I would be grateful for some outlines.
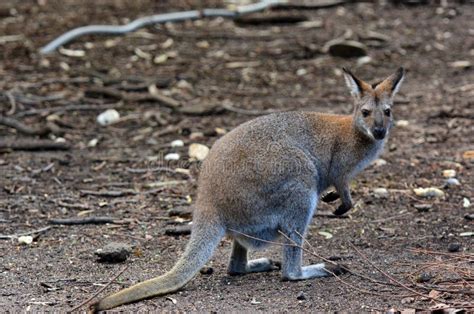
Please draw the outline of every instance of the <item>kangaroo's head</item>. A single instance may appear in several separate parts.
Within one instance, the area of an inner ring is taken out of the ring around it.
[[[405,72],[403,68],[399,68],[396,72],[384,80],[375,84],[369,84],[359,79],[348,70],[344,69],[344,76],[347,85],[350,89],[355,101],[354,120],[354,124],[357,129],[370,138],[374,140],[383,140],[390,129],[393,121],[391,109],[393,102],[393,98],[398,91],[403,80]]]

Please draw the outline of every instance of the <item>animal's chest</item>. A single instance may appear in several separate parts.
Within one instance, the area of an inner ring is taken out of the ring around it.
[[[354,162],[351,173],[351,176],[354,176],[361,171],[367,167],[371,162],[377,158],[382,151],[383,149],[383,141],[382,143],[373,145],[373,147],[371,147],[365,152],[354,158],[353,162]]]

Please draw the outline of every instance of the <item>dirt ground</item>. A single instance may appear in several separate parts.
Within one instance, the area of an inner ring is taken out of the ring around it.
[[[0,307],[5,311],[65,311],[92,296],[127,265],[128,269],[103,292],[101,296],[169,270],[183,250],[189,236],[166,236],[165,229],[189,224],[189,217],[170,216],[169,210],[189,205],[195,195],[197,170],[190,174],[147,170],[159,167],[198,169],[198,162],[186,160],[191,142],[210,146],[226,131],[260,114],[277,110],[304,110],[339,113],[351,113],[351,100],[339,69],[349,67],[362,78],[375,82],[402,66],[409,70],[393,112],[398,121],[382,157],[386,164],[372,165],[354,180],[352,193],[356,206],[345,219],[333,219],[329,214],[335,205],[321,204],[307,237],[316,254],[346,264],[353,274],[300,282],[282,282],[278,272],[231,277],[225,273],[231,242],[223,240],[209,265],[214,271],[211,275],[200,274],[177,293],[121,307],[125,311],[143,310],[184,312],[253,311],[295,312],[334,311],[375,311],[446,308],[473,309],[474,277],[472,245],[474,188],[473,161],[465,152],[474,149],[474,63],[474,6],[456,3],[409,6],[378,3],[354,3],[321,10],[279,11],[275,14],[303,15],[317,24],[247,25],[217,18],[148,27],[122,37],[86,36],[65,47],[84,55],[68,56],[68,50],[41,57],[37,49],[69,29],[88,24],[121,24],[141,16],[165,12],[226,5],[217,1],[151,1],[7,0],[0,3],[0,115],[21,121],[31,127],[49,126],[49,135],[28,136],[11,127],[0,126],[0,141],[63,140],[71,149],[32,151],[5,149],[0,152],[0,235],[7,236],[0,240]],[[321,49],[329,40],[343,36],[366,44],[370,61],[332,57]],[[94,251],[111,242],[123,242],[134,246],[133,254],[126,262],[117,264],[98,263]],[[116,224],[52,225],[50,219],[83,217],[114,217]],[[103,127],[96,122],[97,114],[114,107],[122,117],[118,123]],[[444,191],[443,197],[425,198],[415,195],[414,187],[437,187]],[[149,96],[150,84],[180,107],[173,108]],[[52,228],[33,234],[33,244],[20,245],[16,235],[48,227]],[[446,187],[442,170],[454,169],[460,185]],[[252,255],[281,259],[279,246]],[[181,161],[164,161],[167,153],[180,153]],[[376,197],[375,188],[387,188],[388,197]],[[305,263],[320,261],[315,255],[305,254]],[[171,147],[170,142],[181,139],[185,147]],[[375,267],[399,281],[392,281]]]

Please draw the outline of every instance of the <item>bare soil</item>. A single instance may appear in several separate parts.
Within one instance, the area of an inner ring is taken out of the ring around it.
[[[238,25],[229,20],[209,19],[147,28],[122,37],[92,36],[81,38],[65,48],[86,51],[82,58],[56,53],[42,57],[37,49],[69,29],[88,24],[120,24],[141,16],[188,9],[225,6],[217,1],[151,1],[7,0],[0,3],[0,114],[37,128],[52,123],[57,128],[43,139],[63,138],[72,148],[65,151],[38,151],[4,150],[0,153],[0,235],[15,235],[47,227],[50,219],[96,216],[114,217],[121,223],[94,225],[53,225],[46,231],[35,234],[32,245],[20,245],[16,237],[0,240],[0,308],[9,311],[66,311],[90,297],[127,265],[129,269],[103,292],[101,296],[158,275],[171,268],[183,250],[189,236],[165,236],[165,228],[188,223],[189,217],[170,217],[168,210],[189,204],[196,195],[197,161],[166,162],[163,156],[176,151],[185,159],[190,142],[210,146],[227,130],[270,110],[307,110],[338,113],[351,113],[351,100],[339,70],[344,66],[352,68],[361,78],[376,81],[403,65],[409,72],[394,109],[396,120],[407,120],[395,127],[382,157],[387,165],[371,166],[354,181],[352,191],[356,206],[345,220],[329,217],[334,206],[322,203],[306,237],[318,255],[337,260],[359,274],[297,282],[281,282],[279,271],[230,278],[225,271],[231,243],[225,239],[208,265],[215,271],[210,275],[200,274],[177,293],[121,307],[125,311],[276,311],[280,312],[367,311],[473,307],[473,239],[472,206],[466,207],[466,199],[474,203],[473,161],[462,154],[474,148],[474,65],[474,11],[472,5],[455,3],[409,6],[375,3],[356,3],[320,10],[289,11],[322,22],[321,27],[306,28],[294,23],[278,25]],[[334,58],[320,50],[327,41],[344,35],[367,44],[371,62],[357,66],[357,59]],[[107,243],[120,241],[134,246],[134,254],[122,264],[99,264],[93,252]],[[177,101],[185,110],[174,110],[148,97],[147,86],[156,83],[160,92]],[[95,122],[98,114],[110,107],[119,111],[123,120],[106,128]],[[40,136],[25,135],[10,127],[0,126],[0,141],[39,140]],[[441,187],[444,197],[422,198],[412,192],[417,187]],[[162,167],[193,169],[191,178],[178,173],[129,170]],[[461,185],[444,188],[443,170],[454,169]],[[280,248],[275,246],[251,256],[269,256],[279,261]],[[122,196],[109,197],[88,194],[83,191],[121,191]],[[388,41],[367,38],[371,30],[388,36]],[[374,188],[388,188],[388,198],[376,198]],[[404,284],[404,288],[379,272],[369,261]],[[96,91],[104,86],[120,92],[118,96]],[[182,139],[186,146],[173,149],[170,142]],[[448,252],[448,244],[460,243],[459,252]],[[152,59],[166,53],[168,59],[158,65]],[[1,42],[6,35],[24,35],[19,39]],[[305,262],[319,262],[319,258],[306,253]],[[470,66],[460,67],[452,62],[470,60]],[[156,188],[154,182],[181,181]],[[63,109],[70,105],[85,106],[73,111]],[[99,140],[95,148],[88,145],[93,138]],[[329,232],[333,238],[327,239],[319,231]],[[357,253],[352,244],[366,256],[367,260]],[[232,105],[232,110],[223,109],[222,104]]]

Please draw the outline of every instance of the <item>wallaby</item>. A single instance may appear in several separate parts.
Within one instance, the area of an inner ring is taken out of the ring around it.
[[[272,114],[246,122],[216,141],[202,165],[199,179],[197,200],[194,208],[192,234],[184,253],[173,268],[163,275],[135,285],[104,298],[93,305],[95,311],[109,309],[124,304],[177,291],[193,278],[211,257],[222,238],[226,235],[233,239],[233,244],[228,273],[233,275],[274,270],[276,265],[269,259],[247,260],[248,249],[261,248],[284,233],[287,245],[283,246],[281,269],[283,280],[301,280],[331,275],[330,265],[320,264],[302,266],[302,251],[303,237],[315,212],[320,195],[332,185],[338,193],[326,196],[328,201],[340,196],[342,203],[334,213],[340,215],[346,213],[352,206],[349,185],[352,178],[378,156],[382,150],[393,121],[391,109],[394,96],[398,91],[404,77],[404,68],[399,68],[396,72],[381,82],[371,85],[357,78],[348,70],[344,69],[344,77],[354,99],[355,107],[352,115],[338,115],[309,112],[288,112]]]

